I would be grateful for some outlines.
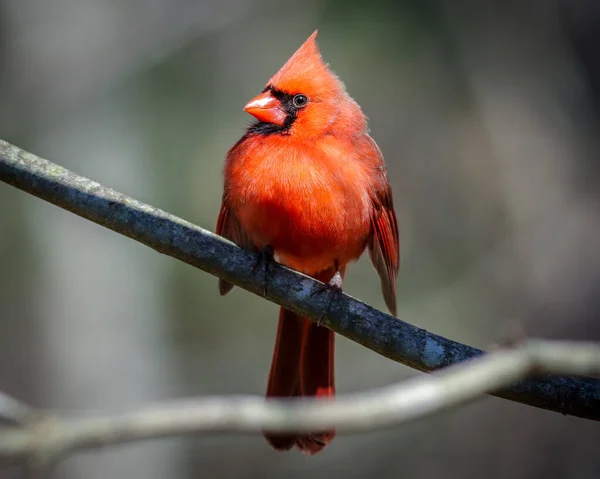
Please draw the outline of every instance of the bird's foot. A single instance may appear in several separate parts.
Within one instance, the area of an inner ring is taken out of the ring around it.
[[[263,284],[263,292],[265,299],[267,296],[267,290],[268,280],[270,265],[274,260],[274,252],[273,248],[269,244],[262,249],[258,251],[258,257],[252,269],[252,273],[255,273],[261,264],[263,264],[264,273]]]
[[[330,308],[333,297],[341,294],[343,281],[342,277],[339,271],[336,271],[333,277],[326,283],[317,286],[313,292],[311,292],[311,296],[325,292],[330,292],[326,308],[322,315],[318,319],[317,323],[320,327],[322,320],[326,313]]]

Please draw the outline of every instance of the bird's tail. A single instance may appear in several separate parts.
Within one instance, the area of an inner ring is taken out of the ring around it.
[[[268,397],[312,396],[322,398],[332,398],[335,394],[334,371],[334,332],[281,307],[277,335],[266,395]],[[264,433],[267,440],[276,450],[287,450],[295,445],[308,456],[317,453],[333,439],[336,431],[332,430],[301,434],[286,434]]]

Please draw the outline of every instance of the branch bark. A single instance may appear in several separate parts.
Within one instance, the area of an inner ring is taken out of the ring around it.
[[[483,351],[428,332],[375,309],[345,294],[336,296],[334,301],[329,301],[328,294],[310,295],[321,283],[277,264],[270,266],[270,280],[265,297],[262,271],[253,269],[257,259],[255,255],[212,233],[177,217],[108,188],[10,144],[0,140],[0,180],[76,214],[146,245],[161,253],[171,256],[203,270],[309,318],[358,343],[388,358],[422,371],[429,372],[483,355]],[[600,420],[600,379],[565,376],[529,380],[495,392],[497,396],[538,407],[593,420]]]
[[[101,417],[60,418],[54,415],[38,413],[38,418],[25,428],[12,428],[0,434],[0,459],[27,460],[39,470],[51,465],[68,453],[107,445],[189,434],[225,432],[257,432],[268,430],[275,432],[308,431],[335,427],[340,432],[352,432],[388,427],[425,417],[468,402],[486,393],[493,392],[530,375],[542,373],[571,374],[600,374],[600,345],[584,343],[531,341],[515,349],[494,352],[458,365],[451,366],[430,376],[420,376],[389,387],[353,394],[340,395],[333,401],[299,399],[267,400],[261,397],[247,396],[208,397],[141,408],[131,412]]]

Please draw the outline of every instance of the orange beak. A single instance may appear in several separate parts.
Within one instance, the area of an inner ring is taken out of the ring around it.
[[[282,126],[286,120],[287,114],[283,109],[280,101],[276,98],[268,91],[262,93],[250,101],[244,108],[244,110],[262,122],[270,123]]]

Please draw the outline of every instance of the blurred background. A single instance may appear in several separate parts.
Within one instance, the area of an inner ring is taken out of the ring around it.
[[[599,161],[600,69],[600,3],[596,0],[449,1],[435,0],[380,2],[343,1],[207,0],[0,0],[0,138],[213,231],[221,200],[223,156],[251,121],[241,108],[317,27],[322,54],[369,117],[372,133],[385,155],[401,229],[400,318],[421,328],[485,349],[518,322],[530,336],[600,340],[600,165]],[[219,297],[215,278],[10,187],[0,183],[0,389],[38,407],[66,410],[117,411],[164,399],[213,394],[264,394],[275,334],[277,307],[237,288],[226,298]],[[97,450],[69,457],[52,473],[55,478],[232,478],[327,477],[594,478],[600,477],[600,425],[489,397],[417,424],[364,434],[339,436],[321,455],[307,458],[296,452],[276,454],[259,435],[221,435],[162,440]],[[346,392],[387,385],[418,373],[337,336],[337,391]],[[384,307],[376,274],[365,257],[349,270],[345,291],[380,308]],[[18,470],[1,470],[0,477],[20,477]]]

